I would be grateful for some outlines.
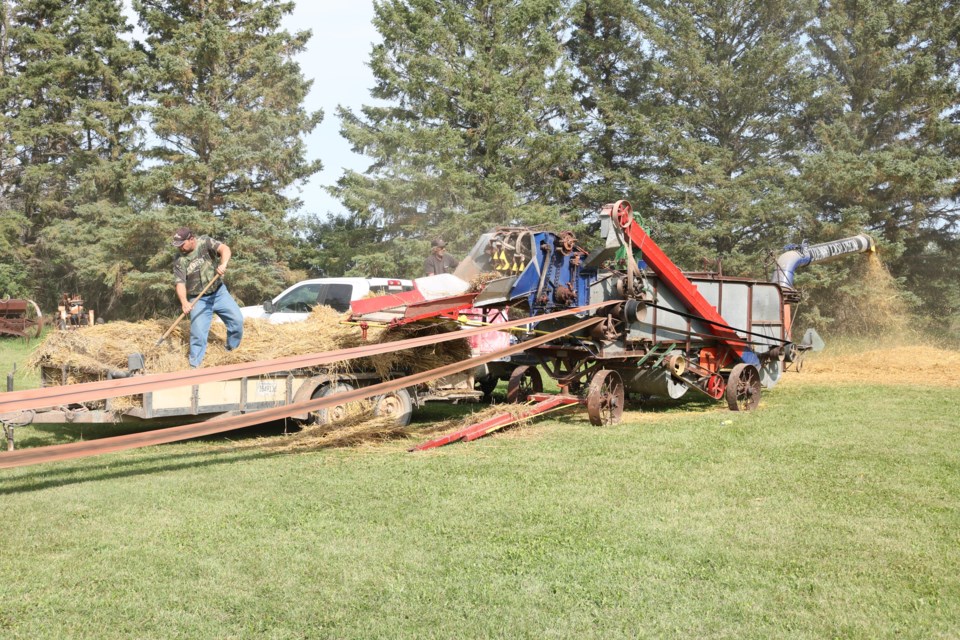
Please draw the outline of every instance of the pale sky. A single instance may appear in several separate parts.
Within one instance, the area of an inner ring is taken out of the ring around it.
[[[325,115],[322,122],[306,140],[308,159],[321,159],[324,169],[303,186],[299,195],[304,204],[300,212],[325,215],[329,212],[343,212],[344,208],[321,187],[334,184],[346,168],[362,171],[368,167],[369,159],[351,152],[349,144],[339,135],[339,121],[335,114],[336,106],[341,105],[357,110],[361,105],[373,102],[369,95],[374,79],[368,65],[372,44],[382,40],[371,22],[373,17],[373,0],[298,0],[294,13],[285,19],[285,27],[292,32],[309,29],[312,33],[307,49],[298,59],[305,77],[314,81],[305,106],[310,110],[322,109]]]

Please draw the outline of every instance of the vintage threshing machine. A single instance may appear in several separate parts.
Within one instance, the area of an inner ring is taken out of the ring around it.
[[[811,334],[798,344],[792,335],[790,308],[799,298],[792,286],[793,271],[800,266],[874,248],[872,240],[864,235],[811,247],[797,247],[782,256],[771,283],[710,273],[686,273],[681,271],[635,221],[629,202],[620,201],[602,208],[601,221],[605,245],[592,251],[584,250],[570,232],[558,233],[521,228],[502,228],[482,236],[454,274],[466,283],[484,274],[498,274],[475,293],[464,293],[433,300],[418,299],[418,291],[408,293],[403,301],[389,296],[354,302],[355,319],[406,322],[434,315],[452,315],[471,308],[476,313],[505,312],[511,318],[529,315],[527,330],[516,337],[519,344],[543,332],[554,332],[592,315],[600,319],[594,326],[531,348],[500,363],[511,399],[542,398],[541,369],[554,379],[569,402],[584,401],[592,423],[601,424],[619,421],[627,393],[639,399],[651,396],[679,399],[692,390],[718,400],[724,398],[732,410],[752,410],[758,405],[762,387],[772,388],[780,379],[786,365],[820,340]],[[540,315],[570,310],[571,316],[540,322]],[[588,305],[603,305],[590,311],[579,310]]]

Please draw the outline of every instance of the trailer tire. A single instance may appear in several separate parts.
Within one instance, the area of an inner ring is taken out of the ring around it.
[[[396,422],[397,426],[404,427],[410,424],[412,418],[413,402],[410,394],[405,388],[400,390],[378,396],[374,400],[374,415],[378,417],[392,418]]]
[[[342,404],[329,407],[310,412],[310,416],[307,422],[309,424],[329,424],[338,422],[346,418],[349,413],[348,404]],[[321,386],[315,390],[310,399],[325,398],[335,394],[348,392],[354,389],[352,385],[342,382],[338,382]]]
[[[483,394],[482,399],[484,403],[491,403],[493,399],[493,393],[498,385],[499,379],[493,376],[487,376],[489,377],[482,378],[477,381],[480,390]]]

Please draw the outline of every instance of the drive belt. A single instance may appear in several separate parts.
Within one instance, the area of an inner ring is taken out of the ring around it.
[[[0,414],[22,410],[62,406],[96,400],[138,394],[162,389],[257,376],[274,372],[307,368],[465,338],[482,333],[516,327],[527,324],[569,316],[598,309],[615,303],[617,301],[605,301],[566,310],[507,322],[495,325],[391,342],[354,347],[327,352],[293,356],[270,360],[167,373],[140,376],[11,392],[0,394]]]
[[[0,468],[11,468],[90,456],[195,438],[259,424],[396,391],[470,369],[488,362],[512,355],[588,328],[605,319],[595,316],[550,333],[517,344],[499,351],[478,356],[423,372],[324,397],[233,417],[216,418],[205,422],[107,438],[0,453]],[[469,331],[453,332],[456,337],[461,337]],[[434,343],[440,336],[429,336]],[[539,316],[537,320],[547,319],[549,316]],[[508,322],[496,327],[505,328]],[[531,322],[533,318],[526,318],[524,322]],[[593,307],[611,304],[607,302]]]

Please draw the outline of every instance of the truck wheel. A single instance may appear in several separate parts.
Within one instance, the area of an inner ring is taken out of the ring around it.
[[[391,418],[396,422],[397,426],[404,427],[410,424],[412,417],[413,404],[412,399],[409,393],[405,388],[394,392],[377,396],[374,401],[374,415],[378,417]]]
[[[310,412],[310,417],[307,424],[329,424],[339,422],[349,415],[349,404],[339,404]],[[346,383],[340,382],[325,385],[315,390],[310,399],[325,398],[335,394],[349,392],[355,388],[351,385]]]

